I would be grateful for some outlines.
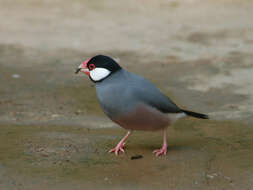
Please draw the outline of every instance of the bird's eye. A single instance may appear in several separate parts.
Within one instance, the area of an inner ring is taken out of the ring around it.
[[[95,69],[95,65],[93,64],[89,64],[89,70],[91,70]]]

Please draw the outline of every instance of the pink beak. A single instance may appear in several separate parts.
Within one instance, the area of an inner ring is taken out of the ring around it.
[[[89,70],[87,66],[87,65],[90,60],[91,59],[88,59],[86,60],[80,64],[80,65],[76,71],[75,73],[78,74],[80,72],[82,72],[89,76],[90,74]]]

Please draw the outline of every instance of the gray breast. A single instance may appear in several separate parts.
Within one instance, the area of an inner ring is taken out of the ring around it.
[[[131,88],[129,85],[129,83],[124,71],[125,70],[120,70],[120,71],[113,74],[109,77],[100,83],[96,83],[96,91],[98,100],[105,114],[111,118],[113,118],[119,115],[123,115],[128,112],[132,110],[136,105],[137,101],[131,93]]]

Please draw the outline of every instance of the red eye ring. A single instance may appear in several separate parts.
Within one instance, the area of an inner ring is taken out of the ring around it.
[[[89,70],[91,70],[95,69],[95,65],[93,64],[89,64],[88,68],[89,66]]]

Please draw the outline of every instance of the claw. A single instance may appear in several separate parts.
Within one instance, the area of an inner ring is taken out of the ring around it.
[[[167,146],[166,133],[166,129],[164,129],[163,134],[163,144],[161,149],[154,150],[153,152],[156,156],[156,157],[164,155],[168,154],[167,153]]]
[[[153,152],[156,156],[156,157],[164,155],[168,154],[167,153],[167,148],[168,147],[164,146],[160,149],[154,150]]]
[[[121,152],[125,153],[123,152],[126,152],[124,150],[125,142],[128,137],[131,133],[131,131],[128,131],[125,137],[118,143],[116,147],[110,150],[109,153],[110,153],[114,152],[116,156]]]
[[[123,148],[123,144],[120,144],[118,147],[118,145],[114,148],[109,151],[109,153],[113,153],[114,152],[116,156],[121,152],[125,153],[123,152],[125,152]]]
[[[116,147],[110,150],[109,153],[110,153],[114,152],[116,156],[121,152],[125,153],[123,152],[125,152],[123,148],[125,143],[119,143]]]
[[[112,153],[113,151],[113,149],[112,149],[108,151],[108,153]]]

